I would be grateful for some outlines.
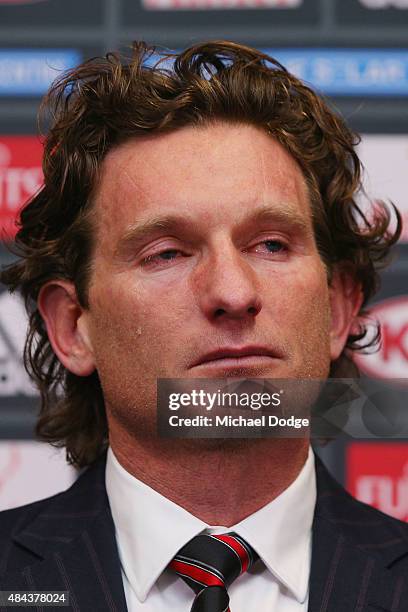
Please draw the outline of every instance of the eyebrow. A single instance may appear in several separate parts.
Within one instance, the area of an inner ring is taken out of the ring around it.
[[[185,230],[191,227],[191,222],[184,217],[176,215],[166,215],[166,216],[154,218],[148,221],[129,226],[120,239],[117,247],[115,250],[115,257],[119,258],[127,253],[129,249],[135,250],[145,242],[151,236],[157,233]]]
[[[267,206],[263,207],[250,214],[244,219],[243,223],[259,223],[272,222],[287,226],[297,232],[307,234],[312,232],[311,218],[309,223],[307,218],[301,215],[290,205],[274,207]]]
[[[115,250],[115,257],[119,258],[125,255],[131,248],[132,252],[149,239],[149,237],[158,233],[169,232],[191,231],[192,226],[196,224],[193,219],[183,216],[173,214],[151,219],[145,222],[139,223],[129,226],[120,239],[117,247]],[[312,233],[312,228],[310,223],[291,206],[286,206],[272,207],[268,206],[260,208],[254,212],[249,212],[244,218],[239,221],[239,225],[255,225],[270,222],[287,227],[293,231],[300,234],[309,235]]]

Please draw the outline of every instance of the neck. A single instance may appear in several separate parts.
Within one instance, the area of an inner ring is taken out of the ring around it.
[[[239,522],[274,499],[294,481],[306,461],[309,439],[195,440],[171,440],[148,437],[136,438],[127,431],[111,424],[110,431],[110,443],[113,451],[120,464],[131,474],[158,492],[208,524],[229,527]]]

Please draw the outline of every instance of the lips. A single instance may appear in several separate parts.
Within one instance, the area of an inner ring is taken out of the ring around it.
[[[256,361],[256,358],[278,358],[279,356],[276,351],[268,347],[257,345],[250,345],[252,346],[236,347],[223,347],[209,352],[201,356],[191,367],[195,367],[209,363],[215,363],[219,362],[226,363],[230,360],[234,363],[246,363],[252,361]]]

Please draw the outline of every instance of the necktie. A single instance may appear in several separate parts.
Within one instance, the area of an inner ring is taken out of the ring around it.
[[[177,554],[171,562],[170,567],[197,593],[190,612],[229,612],[229,598],[227,589],[234,580],[242,573],[246,571],[259,558],[257,554],[237,533],[232,532],[220,535],[212,535],[200,534],[187,543]]]

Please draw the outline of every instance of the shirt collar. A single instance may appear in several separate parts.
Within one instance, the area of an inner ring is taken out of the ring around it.
[[[299,602],[304,602],[307,597],[310,571],[312,526],[316,499],[316,480],[313,450],[309,447],[308,457],[303,467],[295,480],[277,497],[269,503],[229,529],[236,532],[254,548],[270,571],[274,574],[276,578],[288,588]]]
[[[153,585],[181,547],[208,526],[205,523],[128,473],[120,464],[109,447],[107,456],[106,473],[106,487],[115,528],[122,568],[140,601],[144,602]]]
[[[106,487],[113,518],[122,568],[138,599],[143,602],[157,579],[181,547],[204,530],[213,532],[235,531],[245,539],[257,552],[269,570],[291,591],[298,601],[303,602],[307,597],[311,551],[311,529],[316,498],[316,483],[313,451],[309,449],[308,458],[300,473],[287,489],[271,502],[239,523],[229,528],[213,528],[134,477],[123,468],[109,447],[106,468]]]

